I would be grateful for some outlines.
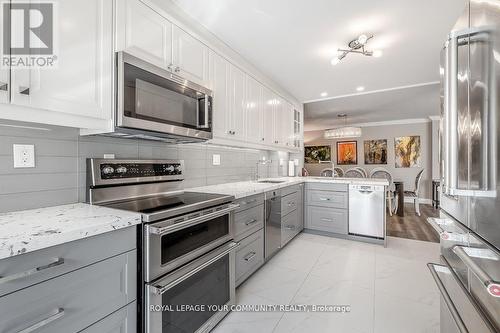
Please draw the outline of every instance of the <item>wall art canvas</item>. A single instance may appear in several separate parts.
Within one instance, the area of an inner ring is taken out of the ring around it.
[[[340,165],[353,165],[357,164],[357,141],[340,141],[342,142],[337,142],[337,164]]]
[[[395,168],[402,168],[421,167],[421,145],[420,136],[407,136],[403,137],[395,137]]]
[[[387,164],[387,142],[386,138],[381,140],[364,140],[364,164]]]
[[[307,146],[309,147],[304,147],[305,163],[311,164],[314,163],[319,163],[329,161],[331,161],[331,147],[329,146]]]

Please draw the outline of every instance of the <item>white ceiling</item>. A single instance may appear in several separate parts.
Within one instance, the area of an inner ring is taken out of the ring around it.
[[[328,92],[328,98],[356,93],[356,87],[364,86],[367,92],[438,81],[439,52],[447,34],[465,6],[465,0],[353,0],[347,1],[327,0],[172,0],[180,7],[209,30],[303,102],[318,100],[322,92]],[[349,55],[335,67],[329,63],[337,48],[346,46],[347,42],[362,33],[374,34],[374,38],[368,43],[368,47],[383,50],[383,57],[376,58],[353,54]],[[415,104],[424,104],[420,101]]]

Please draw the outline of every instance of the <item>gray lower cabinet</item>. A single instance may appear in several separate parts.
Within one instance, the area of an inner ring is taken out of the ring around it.
[[[236,253],[236,286],[238,286],[264,263],[264,229],[260,229],[260,230],[252,234],[241,241]]]
[[[82,333],[135,333],[137,330],[137,305],[135,301],[115,312],[89,327],[80,332]]]
[[[234,220],[233,229],[234,239],[238,241],[259,230],[264,227],[264,204],[263,203],[245,210],[241,211],[237,211],[234,215]]]
[[[348,189],[347,185],[341,184],[309,183],[306,187],[305,193],[306,199],[305,228],[308,229],[323,232],[347,235],[348,231]]]

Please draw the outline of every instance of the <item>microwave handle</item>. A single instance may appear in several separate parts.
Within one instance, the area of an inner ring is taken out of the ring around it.
[[[199,107],[201,103],[203,106],[203,108],[198,107],[198,128],[207,129],[210,127],[210,118],[209,120],[212,101],[211,95],[205,94],[204,97],[199,99]],[[201,119],[203,119],[203,123],[201,123]],[[204,101],[203,103],[201,102]],[[202,115],[203,112],[203,117]]]

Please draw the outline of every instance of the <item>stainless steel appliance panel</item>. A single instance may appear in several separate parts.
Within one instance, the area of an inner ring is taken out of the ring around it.
[[[235,254],[238,244],[233,242],[229,242],[193,261],[170,274],[145,286],[146,308],[146,333],[191,332],[209,332],[228,312],[223,307],[235,304]],[[213,305],[218,308],[208,308]]]
[[[281,247],[281,193],[278,189],[277,191],[273,191],[265,193],[265,259],[267,260],[273,256]]]

